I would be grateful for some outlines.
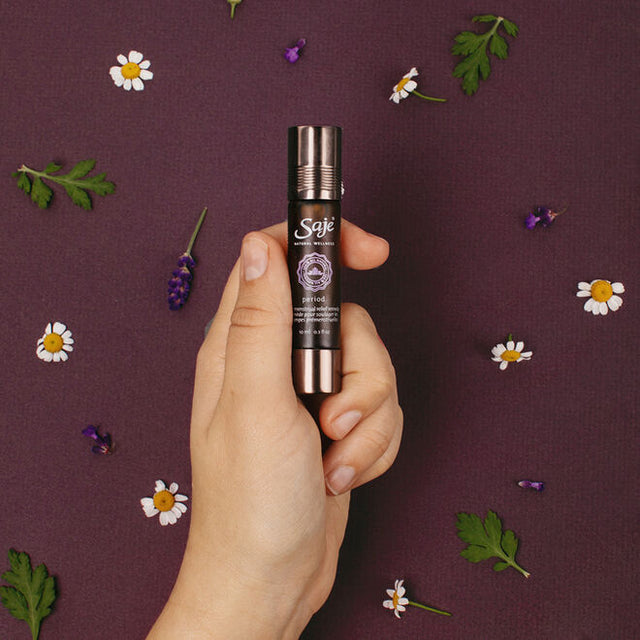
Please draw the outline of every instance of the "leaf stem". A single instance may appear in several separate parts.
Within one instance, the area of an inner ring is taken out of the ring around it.
[[[426,96],[422,94],[415,90],[411,93],[411,94],[426,100],[440,102],[445,102],[448,100],[441,98],[437,98]]]
[[[20,172],[29,173],[36,177],[54,182],[63,185],[73,185],[85,189],[90,188],[83,179],[70,179],[66,178],[66,174],[59,176],[52,175],[43,171],[38,171],[30,168],[23,164],[18,170]]]
[[[413,606],[432,612],[442,615],[448,616],[452,616],[452,614],[446,611],[441,610],[418,603],[413,601],[409,601],[409,605]]]
[[[207,213],[207,207],[205,207],[202,212],[195,228],[190,239],[187,249],[185,253],[191,256],[191,251],[195,242],[197,236],[203,223]]]

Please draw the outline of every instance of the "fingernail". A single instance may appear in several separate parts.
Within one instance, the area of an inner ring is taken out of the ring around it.
[[[338,438],[342,438],[348,434],[351,430],[362,418],[362,413],[357,410],[351,410],[344,413],[335,419],[332,424],[335,435]]]
[[[268,264],[268,245],[257,237],[249,237],[243,241],[241,254],[242,260],[243,274],[245,281],[250,281],[261,277],[266,271]]]
[[[333,495],[338,495],[345,492],[351,485],[355,477],[355,470],[352,466],[344,465],[338,467],[329,473],[325,478],[326,486]]]

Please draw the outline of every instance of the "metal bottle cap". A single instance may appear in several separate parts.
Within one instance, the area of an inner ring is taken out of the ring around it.
[[[291,126],[288,131],[288,200],[340,200],[342,195],[341,160],[341,128],[334,126]]]
[[[293,349],[293,381],[295,390],[299,395],[316,394],[331,394],[338,393],[341,389],[341,351],[336,349]]]

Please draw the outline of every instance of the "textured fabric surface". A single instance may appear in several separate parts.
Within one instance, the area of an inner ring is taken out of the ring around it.
[[[41,640],[144,638],[174,583],[188,531],[190,511],[173,528],[145,518],[138,499],[152,494],[155,480],[175,481],[190,496],[188,429],[195,356],[245,232],[284,220],[286,213],[286,128],[295,124],[338,124],[344,128],[344,216],[391,241],[391,259],[376,272],[344,274],[344,298],[367,306],[395,362],[405,422],[403,446],[391,472],[353,494],[351,516],[334,592],[303,634],[304,640],[386,639],[605,640],[637,638],[638,419],[639,263],[637,3],[588,1],[402,2],[283,0],[276,2],[243,1],[231,22],[225,0],[82,3],[65,0],[24,5],[4,0],[1,186],[5,290],[0,315],[6,339],[2,354],[0,570],[10,547],[28,552],[57,576],[59,595],[54,612],[43,624]],[[506,61],[492,60],[492,76],[469,98],[451,75],[453,36],[472,27],[471,16],[490,11],[506,16],[522,29]],[[17,189],[10,173],[23,163],[39,169],[54,159],[67,167],[88,157],[118,186],[115,194],[96,199],[91,213],[74,206],[59,187],[50,208],[42,211]],[[493,508],[520,539],[519,562],[533,575],[527,580],[513,570],[494,574],[490,561],[475,566],[461,558],[455,524],[457,511],[484,513]],[[168,311],[165,285],[204,205],[210,210],[197,242],[194,289],[184,310]],[[625,283],[624,306],[603,318],[586,313],[575,294],[578,282],[600,278]],[[48,321],[66,322],[77,343],[68,362],[55,366],[38,361],[34,348]],[[116,87],[107,72],[132,48],[149,58],[154,76],[140,93]],[[405,578],[409,598],[454,612],[447,619],[410,607],[400,621],[381,605],[395,578]],[[489,351],[511,332],[535,353],[532,359],[500,372]],[[410,98],[396,105],[388,101],[393,86],[414,65],[420,92],[449,99],[442,105]],[[93,456],[81,429],[95,423],[113,435],[118,450],[111,457]],[[549,229],[525,230],[523,219],[536,204],[569,208]],[[0,638],[27,638],[26,626],[1,609]],[[284,60],[282,51],[303,36],[308,43],[296,65]],[[542,494],[516,486],[521,479],[546,481]]]

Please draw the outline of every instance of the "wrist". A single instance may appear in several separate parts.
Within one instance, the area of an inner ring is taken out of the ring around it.
[[[201,554],[191,553],[187,547],[180,572],[169,599],[146,640],[173,640],[177,637],[187,637],[191,640],[245,640],[250,637],[259,640],[297,640],[313,613],[297,593],[290,593],[285,585],[244,575],[224,560],[203,562]]]

